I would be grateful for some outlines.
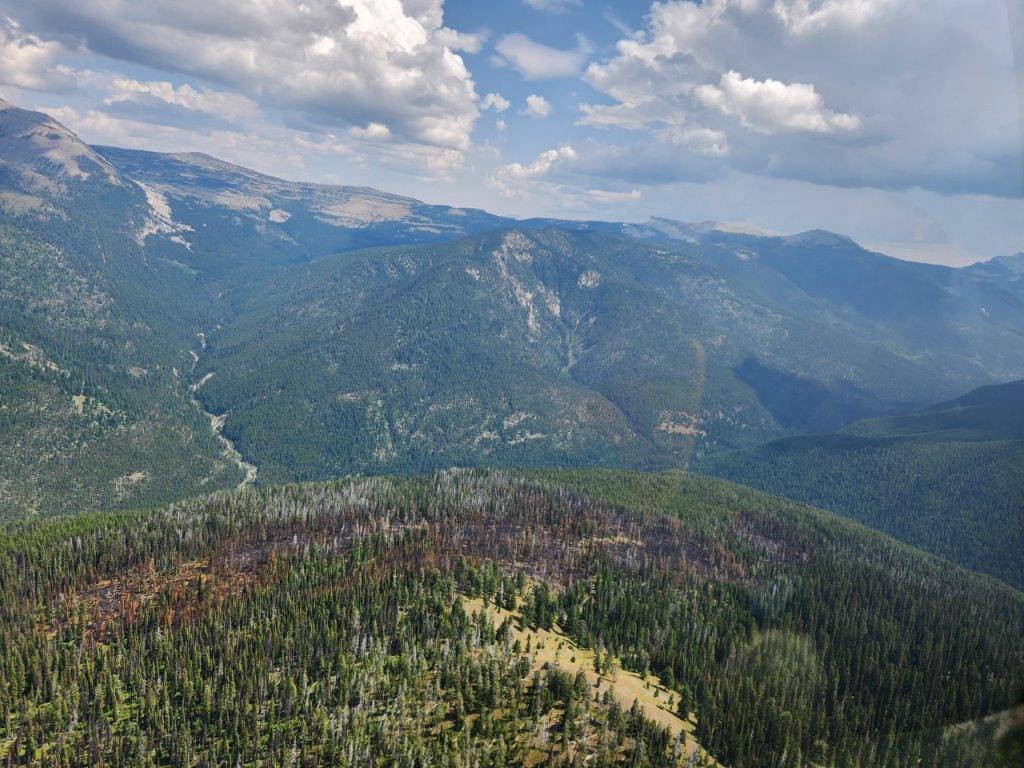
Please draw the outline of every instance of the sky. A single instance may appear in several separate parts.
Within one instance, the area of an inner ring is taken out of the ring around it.
[[[653,215],[689,221],[716,220],[784,234],[819,227],[850,235],[866,246],[903,258],[958,265],[1024,249],[1024,0],[486,0],[0,0],[0,96],[18,105],[51,113],[89,142],[164,151],[200,151],[288,179],[372,186],[436,203],[479,207],[505,215],[639,221]]]

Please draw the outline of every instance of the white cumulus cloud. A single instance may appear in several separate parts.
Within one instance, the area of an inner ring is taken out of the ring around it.
[[[895,0],[775,0],[772,10],[792,32],[801,34],[835,26],[850,28],[856,28],[877,20],[884,13],[896,5]]]
[[[443,26],[443,0],[268,0],[240,3],[235,0],[105,0],[96,3],[77,0],[7,0],[5,10],[39,41],[37,47],[56,41],[101,55],[207,80],[278,108],[295,110],[307,123],[328,126],[364,126],[372,121],[384,124],[403,140],[459,150],[467,150],[478,113],[474,80],[457,50],[480,50],[481,37],[461,34]]]
[[[491,109],[499,113],[506,111],[511,105],[509,101],[499,93],[491,92],[484,96],[480,103],[480,108],[484,110]]]
[[[551,172],[557,166],[577,159],[578,155],[572,147],[567,145],[556,149],[547,150],[539,155],[534,162],[527,165],[516,163],[503,166],[497,170],[488,184],[506,197],[517,197],[522,196]]]
[[[358,126],[354,127],[349,130],[350,135],[357,139],[368,140],[384,140],[390,138],[391,134],[390,129],[385,125],[381,123],[372,122],[362,127]]]
[[[695,89],[696,99],[705,106],[716,109],[726,115],[738,118],[744,125],[757,131],[768,132],[784,129],[827,133],[856,130],[861,124],[855,115],[833,112],[825,107],[823,99],[809,83],[785,83],[770,79],[759,81],[752,78],[745,78],[735,71],[730,71],[722,75],[719,85],[704,84]]]
[[[153,100],[185,109],[199,111],[237,121],[253,118],[259,114],[259,109],[255,101],[238,93],[216,91],[206,88],[197,89],[188,84],[176,86],[166,81],[142,81],[126,78],[114,78],[110,81],[109,94],[103,103],[111,105],[127,102],[145,102]]]
[[[583,37],[579,35],[577,48],[568,50],[558,49],[538,43],[521,33],[516,32],[502,36],[494,47],[497,53],[493,63],[514,68],[527,80],[534,80],[573,77],[579,75],[593,50],[592,45]]]
[[[718,177],[730,171],[841,186],[904,189],[919,187],[954,195],[966,192],[1022,196],[1020,118],[1011,45],[1007,45],[1006,5],[998,0],[967,3],[957,0],[667,0],[653,3],[642,31],[625,31],[612,55],[589,64],[583,79],[604,97],[581,104],[578,122],[589,127],[630,129],[642,137],[634,148],[619,155],[643,161],[646,176],[660,180]],[[619,180],[637,183],[639,173],[613,158]],[[677,147],[686,146],[691,156],[682,160]]]
[[[729,153],[728,139],[724,131],[701,127],[692,128],[681,125],[673,125],[660,130],[656,135],[660,140],[669,144],[685,146],[695,153],[709,157],[723,157]]]
[[[849,131],[859,126],[857,117],[830,111],[812,83],[790,83],[774,78],[744,78],[723,62],[732,53],[727,47],[759,13],[761,22],[779,15],[781,5],[799,6],[811,14],[806,0],[779,0],[769,9],[762,0],[712,0],[699,4],[684,0],[654,4],[646,34],[620,40],[615,58],[589,65],[585,80],[615,101],[611,104],[581,104],[582,123],[636,129],[651,125],[679,126],[706,108],[739,119],[744,126],[760,131],[787,129],[825,133],[840,130]],[[826,0],[826,4],[850,2],[854,0]]]
[[[0,20],[0,82],[20,88],[58,91],[72,89],[75,84],[75,73],[68,67],[60,63],[64,50],[59,43],[42,39],[36,35],[25,33],[17,22],[8,18]]]
[[[472,33],[465,33],[449,28],[442,28],[435,33],[437,41],[452,51],[475,54],[481,50],[488,36],[486,32]]]
[[[526,97],[526,106],[521,113],[535,119],[540,119],[548,117],[552,111],[552,107],[549,101],[545,97],[535,94],[531,94]]]

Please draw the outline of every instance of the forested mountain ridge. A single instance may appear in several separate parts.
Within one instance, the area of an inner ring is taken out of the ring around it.
[[[707,457],[699,469],[745,484],[842,513],[970,569],[996,576],[1019,588],[1024,586],[1024,433],[1024,380],[1008,384],[983,387],[952,401],[941,403],[910,415],[864,420],[831,435],[793,437],[770,442],[760,447]]]
[[[346,242],[344,231],[374,229],[369,223],[337,218],[320,227],[336,233],[336,241],[310,240],[300,243],[274,229],[276,217],[264,211],[264,223],[245,218],[253,195],[273,192],[254,188],[263,177],[204,156],[168,157],[168,177],[187,179],[209,196],[189,200],[187,221],[175,217],[180,205],[158,177],[134,180],[133,152],[116,153],[127,174],[51,117],[0,101],[0,406],[0,427],[5,439],[0,455],[0,518],[154,504],[238,484],[245,475],[211,430],[210,419],[192,400],[193,368],[204,343],[204,333],[232,316],[235,290],[280,266],[327,252]],[[373,200],[418,210],[405,239],[438,238],[437,217],[468,223],[487,216],[470,211],[431,207],[362,189],[320,195],[326,202],[373,211]],[[204,167],[213,167],[234,189],[219,188],[201,174]],[[272,194],[294,196],[305,187],[280,182]],[[376,237],[402,238],[394,229]]]
[[[224,762],[359,765],[693,765],[680,743],[636,708],[626,713],[608,693],[618,668],[656,674],[679,711],[696,715],[695,737],[720,763],[737,767],[994,765],[993,726],[976,733],[958,726],[1013,705],[1024,673],[1024,599],[1018,591],[961,570],[841,519],[713,479],[679,473],[567,472],[522,474],[451,471],[420,479],[367,478],[221,494],[141,514],[124,512],[9,524],[0,549],[0,747],[14,765],[189,765]],[[556,630],[593,654],[598,686],[559,672],[558,653],[516,642],[527,628]],[[516,607],[522,626],[496,625],[470,605]]]
[[[684,466],[689,458],[758,442],[774,435],[838,427],[865,415],[904,410],[930,393],[955,391],[959,381],[1000,376],[1024,364],[1024,336],[995,333],[984,317],[965,306],[979,291],[1001,296],[1000,289],[938,270],[913,278],[904,290],[928,307],[899,313],[827,284],[824,277],[849,256],[856,271],[876,273],[891,303],[906,273],[903,263],[863,251],[846,239],[820,233],[792,238],[757,238],[741,248],[732,234],[711,232],[684,239],[674,227],[671,238],[623,236],[611,225],[528,222],[523,226],[439,244],[358,251],[320,259],[276,273],[271,290],[252,292],[240,309],[241,319],[212,334],[203,374],[211,376],[198,395],[216,413],[230,412],[225,431],[275,480],[313,479],[352,472],[426,471],[453,464]],[[782,275],[783,270],[802,282],[811,295]]]
[[[1001,276],[913,264],[865,251],[847,238],[819,231],[782,238],[708,223],[686,224],[658,218],[642,224],[537,220],[516,223],[479,211],[427,204],[372,189],[285,182],[202,155],[88,147],[54,119],[6,105],[0,112],[0,256],[7,281],[0,288],[0,369],[4,378],[0,415],[11,449],[0,453],[0,505],[3,516],[152,504],[240,483],[253,462],[266,482],[325,477],[356,471],[424,471],[460,464],[543,466],[607,465],[658,469],[779,436],[836,429],[860,418],[904,412],[984,384],[1024,376],[1024,306]],[[210,431],[210,418],[243,452],[237,456]]]
[[[509,229],[447,244],[357,252],[315,262],[276,277],[274,294],[258,295],[244,319],[211,335],[209,352],[199,373],[213,375],[197,394],[214,412],[231,412],[225,431],[275,479],[322,478],[354,471],[420,471],[453,464],[497,463],[507,465],[685,463],[693,437],[706,372],[701,345],[694,333],[701,320],[638,283],[621,262],[635,255],[633,243],[551,229],[533,233]],[[639,388],[631,376],[643,377]]]
[[[238,470],[223,457],[205,416],[189,400],[186,383],[196,331],[206,323],[202,292],[177,266],[149,257],[137,235],[146,225],[149,210],[144,193],[55,120],[41,114],[21,110],[4,102],[0,104],[0,385],[0,431],[5,436],[0,454],[0,517],[159,502],[238,483]]]
[[[681,239],[698,243],[702,260],[767,300],[772,299],[803,317],[824,313],[827,324],[839,324],[885,348],[933,368],[933,375],[961,394],[979,374],[1000,382],[1014,378],[1017,350],[1015,339],[1024,331],[1021,324],[1022,300],[1004,281],[973,267],[961,269],[903,261],[865,249],[847,237],[822,230],[781,237],[728,232],[712,229],[702,233],[680,223],[655,220],[645,228],[631,230],[639,237]],[[973,360],[967,350],[976,352]]]

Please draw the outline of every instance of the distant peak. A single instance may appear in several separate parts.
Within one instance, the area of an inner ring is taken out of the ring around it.
[[[785,242],[793,244],[812,245],[858,245],[855,241],[848,236],[821,229],[813,229],[791,235],[782,238]]]
[[[231,171],[237,173],[243,173],[247,175],[254,175],[258,172],[216,157],[207,153],[195,151],[170,153],[166,156],[174,160],[191,165],[204,168]]]
[[[772,237],[772,233],[744,223],[731,223],[714,220],[706,220],[695,222],[684,222],[663,217],[653,216],[648,220],[649,226],[675,236],[692,237],[714,233],[746,235],[757,237]]]
[[[110,183],[118,185],[122,183],[114,167],[84,143],[74,132],[46,113],[22,109],[4,100],[0,100],[0,163],[14,170],[20,179],[19,186],[27,185],[37,191],[40,185],[63,184],[66,179],[84,180],[96,173],[102,174]]]
[[[745,223],[735,223],[723,222],[715,220],[708,220],[689,224],[690,227],[699,232],[719,232],[729,234],[740,234],[761,237],[771,237],[772,233]]]
[[[1024,273],[1024,251],[1014,254],[995,258],[991,261],[1007,268],[1012,272],[1020,274]]]
[[[219,166],[242,167],[216,157],[207,153],[198,151],[185,151],[187,152],[172,153],[170,156],[186,161],[205,164],[211,164]]]

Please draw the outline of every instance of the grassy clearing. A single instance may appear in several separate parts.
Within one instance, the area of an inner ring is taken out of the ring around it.
[[[616,659],[612,672],[600,676],[595,669],[596,652],[592,649],[580,647],[556,627],[552,630],[527,627],[519,611],[509,611],[491,603],[485,606],[482,598],[463,597],[463,609],[470,614],[485,612],[496,627],[510,619],[513,638],[519,641],[524,649],[529,648],[534,669],[538,670],[549,664],[556,666],[571,674],[581,671],[596,693],[610,692],[624,709],[629,709],[635,700],[643,710],[645,716],[659,725],[668,728],[673,737],[682,734],[686,755],[696,750],[706,765],[721,766],[693,737],[696,726],[696,715],[692,711],[685,720],[677,715],[674,704],[675,697],[654,674],[645,679],[636,673],[622,669]]]

